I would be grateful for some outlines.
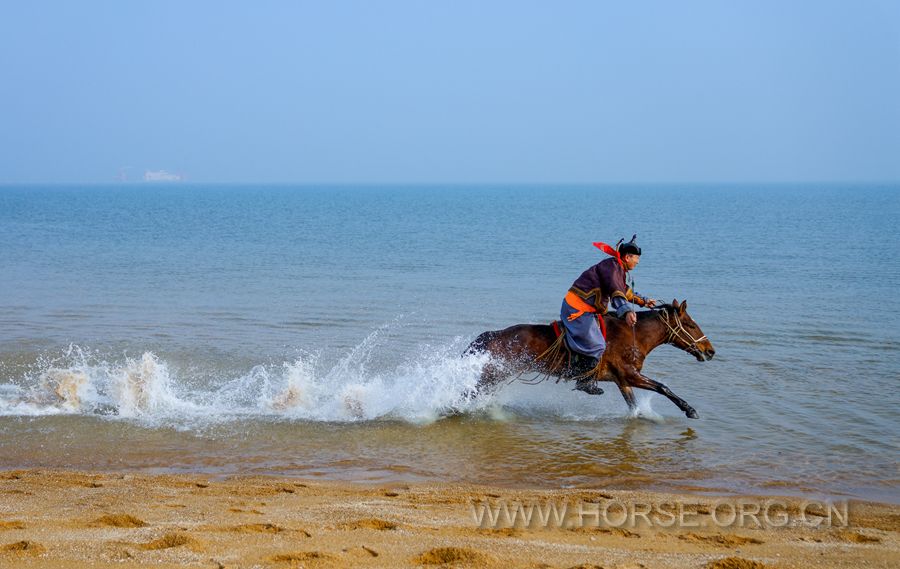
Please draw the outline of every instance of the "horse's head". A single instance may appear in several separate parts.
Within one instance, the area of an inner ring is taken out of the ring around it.
[[[698,325],[687,312],[687,301],[680,303],[674,299],[671,305],[664,305],[660,311],[660,316],[669,331],[665,342],[673,345],[696,357],[698,361],[707,361],[712,359],[716,353],[714,347]]]

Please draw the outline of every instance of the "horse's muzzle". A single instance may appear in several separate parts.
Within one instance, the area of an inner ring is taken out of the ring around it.
[[[711,360],[715,354],[715,350],[711,344],[708,344],[708,347],[703,347],[696,345],[692,347],[695,348],[689,352],[695,356],[698,361],[702,362]]]

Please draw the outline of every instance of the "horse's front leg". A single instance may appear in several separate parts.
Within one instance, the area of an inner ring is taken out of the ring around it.
[[[618,386],[623,397],[628,405],[629,409],[632,413],[636,410],[637,406],[635,397],[631,386],[625,382],[621,380],[617,380],[616,382]]]
[[[688,418],[697,419],[699,416],[694,408],[690,406],[687,402],[673,393],[669,387],[662,383],[651,379],[645,376],[635,369],[631,367],[628,371],[628,380],[631,386],[643,389],[654,391],[665,396],[670,400],[684,412]]]

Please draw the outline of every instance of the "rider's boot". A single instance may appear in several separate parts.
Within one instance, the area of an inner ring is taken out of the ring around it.
[[[592,378],[584,378],[576,381],[576,385],[572,390],[579,390],[591,395],[602,395],[605,391],[598,386],[596,380]]]
[[[596,385],[597,383],[594,373],[600,362],[600,358],[589,358],[585,357],[586,360],[589,360],[585,366],[587,371],[576,380],[576,386],[572,389],[582,391],[591,395],[600,395],[604,393],[603,389]]]
[[[596,357],[592,357],[585,354],[581,354],[583,364],[578,366],[582,371],[580,375],[575,376],[576,384],[573,390],[578,390],[593,395],[600,395],[605,392],[597,385],[597,380],[600,376],[600,369],[602,356],[604,350],[601,350]]]

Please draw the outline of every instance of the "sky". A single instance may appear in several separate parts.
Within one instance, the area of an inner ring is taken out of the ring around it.
[[[254,1],[37,1],[0,4],[0,183],[111,183],[122,171],[135,181],[147,170],[167,169],[195,182],[256,183],[447,183],[551,183],[900,182],[900,1],[563,1]]]

